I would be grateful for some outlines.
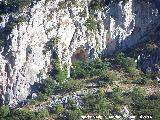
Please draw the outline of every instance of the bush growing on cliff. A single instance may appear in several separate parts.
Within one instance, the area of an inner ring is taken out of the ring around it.
[[[114,80],[115,81],[118,81],[119,79],[119,78],[116,72],[115,71],[107,70],[109,71],[105,71],[100,74],[102,75],[100,75],[98,80],[99,86],[103,86],[101,87],[108,85],[108,84],[112,84]]]
[[[73,79],[66,81],[68,82],[63,83],[61,87],[62,87],[61,90],[62,91],[65,93],[66,91],[66,93],[71,92],[75,92],[81,89],[84,85],[84,81],[80,80],[71,80]]]
[[[59,9],[64,9],[68,6],[67,5],[65,1],[61,1],[58,3]]]
[[[16,7],[15,6],[22,8],[29,5],[30,3],[31,5],[32,0],[6,0],[8,5]]]
[[[103,6],[102,1],[103,0],[92,0],[89,5],[89,10],[91,13],[97,10],[101,10]]]
[[[89,112],[94,113],[101,114],[105,112],[107,112],[109,104],[108,101],[104,95],[103,91],[100,90],[98,91],[92,95],[90,94],[89,94],[83,98],[83,109],[84,113],[91,113]]]
[[[124,3],[125,3],[130,0],[107,0],[105,1],[109,4],[110,3],[118,3],[122,1]]]
[[[58,105],[54,106],[54,113],[60,115],[58,114],[62,114],[64,112],[64,108],[62,104],[56,104]]]
[[[19,16],[16,21],[17,23],[21,23],[26,21],[25,17],[23,16]]]
[[[78,79],[79,78],[83,78],[87,77],[87,75],[83,67],[81,66],[83,66],[82,63],[78,62],[74,64],[71,70],[71,77],[74,78]]]
[[[44,50],[42,50],[43,54],[45,55],[47,51],[49,51],[53,49],[55,45],[57,45],[60,40],[60,38],[58,37],[54,37],[50,39],[51,40],[47,42],[44,46]]]
[[[14,109],[11,113],[12,119],[17,120],[36,120],[36,114],[35,116],[34,112],[32,112],[26,109],[20,109],[22,110],[17,109],[15,111]]]
[[[35,120],[42,120],[47,118],[45,117],[49,117],[49,113],[47,109],[43,109],[39,111],[34,113],[36,115],[36,119],[32,119]]]
[[[136,68],[137,64],[135,62],[133,58],[127,57],[126,57],[124,53],[120,53],[116,55],[115,59],[122,67],[126,69],[126,71],[132,71],[131,68],[134,69],[132,68]]]
[[[42,83],[43,87],[42,85],[42,90],[41,90],[43,94],[51,95],[55,93],[56,89],[56,85],[55,81],[50,78],[48,78],[42,81]]]
[[[60,84],[64,82],[64,81],[67,77],[67,73],[68,75],[67,70],[67,64],[64,64],[62,69],[61,67],[60,69],[60,63],[58,59],[54,59],[52,62],[52,72],[50,72],[50,76],[54,77],[55,78],[57,83],[61,83]]]
[[[59,9],[65,9],[67,6],[76,5],[76,1],[74,0],[64,0],[66,1],[61,1],[58,3]]]
[[[10,114],[10,111],[8,106],[4,105],[2,107],[1,105],[0,112],[0,117],[1,119],[6,117],[6,116]]]
[[[23,109],[18,109],[10,110],[8,106],[3,105],[2,107],[1,105],[0,112],[0,120],[40,120],[44,119],[44,118],[49,116],[48,110],[45,109],[38,112],[34,112],[27,110],[29,109],[25,109],[21,108]]]
[[[82,115],[82,111],[79,109],[75,109],[77,110],[70,110],[66,112],[66,116],[68,120],[80,120]]]
[[[36,99],[37,101],[41,101],[42,103],[43,101],[47,101],[48,100],[48,96],[49,94],[53,94],[53,93],[49,93],[49,92],[47,92],[47,90],[45,91],[46,93],[42,93],[40,92],[38,93],[38,95]],[[49,91],[49,89],[48,90]],[[47,88],[46,88],[47,89]]]
[[[79,79],[89,77],[96,76],[101,74],[103,70],[105,70],[109,68],[110,64],[102,61],[103,60],[97,59],[89,61],[85,62],[81,62],[79,61],[75,63],[74,63],[71,69],[71,77],[75,79]]]
[[[156,120],[160,119],[159,108],[160,110],[160,96],[159,94],[155,94],[147,96],[145,92],[139,88],[135,88],[132,93],[132,102],[131,107],[133,112],[132,113],[136,115],[137,115],[137,117],[141,116],[142,115],[147,115],[152,117],[152,119]]]
[[[90,18],[87,19],[85,23],[85,27],[86,26],[88,30],[95,32],[96,32],[97,28],[97,23],[94,19],[90,17]]]

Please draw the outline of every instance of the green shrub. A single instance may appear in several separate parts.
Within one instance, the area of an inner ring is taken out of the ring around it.
[[[34,112],[30,111],[27,109],[20,108],[20,109],[9,110],[9,107],[4,105],[2,107],[1,105],[0,114],[0,120],[40,120],[44,119],[44,118],[49,116],[48,110],[44,109],[38,112]]]
[[[32,112],[26,109],[16,109],[12,111],[11,115],[13,120],[36,120],[36,116],[35,116],[34,112]]]
[[[75,109],[77,110],[71,110],[67,111],[67,119],[70,120],[81,120],[82,112],[80,109]]]
[[[79,79],[89,77],[101,75],[101,74],[103,70],[107,70],[110,66],[110,64],[106,62],[103,62],[103,61],[99,59],[97,59],[93,60],[84,62],[77,61],[79,62],[74,63],[71,69],[71,77],[75,79]]]
[[[151,95],[147,97],[146,96],[145,92],[139,88],[137,88],[133,90],[132,95],[132,101],[133,99],[131,106],[133,112],[132,113],[138,117],[142,115],[147,116],[147,115],[152,117],[152,119],[156,120],[160,119],[160,115],[157,113],[159,113],[160,105],[160,96],[156,94],[155,95]]]
[[[67,5],[65,1],[61,1],[58,3],[59,9],[64,9],[68,6]]]
[[[16,21],[17,23],[21,23],[26,21],[27,20],[23,17],[25,16],[19,16]]]
[[[37,97],[36,100],[38,101],[42,101],[40,102],[44,101],[47,101],[48,99],[48,95],[46,94],[48,91],[46,91],[50,88],[47,89],[46,87],[47,90],[44,92],[47,92],[44,94],[40,93],[39,92]],[[49,95],[50,95],[54,93],[49,93],[51,94],[48,93]]]
[[[74,0],[64,0],[66,1],[61,1],[58,3],[59,9],[64,9],[68,7],[68,6],[71,7],[73,5],[77,5],[77,2]]]
[[[51,72],[50,76],[55,76],[56,80],[56,82],[61,84],[61,83],[65,82],[64,81],[67,77],[68,72],[67,69],[67,65],[64,64],[63,68],[61,70],[60,65],[60,63],[58,59],[54,59],[52,63],[53,69],[52,74]]]
[[[67,102],[67,107],[65,107],[69,110],[75,110],[76,108],[76,101],[72,99],[68,99]]]
[[[135,62],[133,58],[127,57],[126,57],[124,53],[120,53],[118,54],[117,54],[115,58],[116,62],[118,62],[118,64],[119,64],[124,68],[125,68],[126,71],[130,73],[138,71],[136,69],[137,64]]]
[[[145,78],[139,78],[131,82],[134,84],[145,85],[147,83],[147,79]]]
[[[54,113],[57,114],[62,114],[64,112],[64,108],[62,104],[57,104],[59,105],[54,106]]]
[[[99,92],[92,94],[94,95],[89,94],[83,98],[83,111],[86,113],[91,113],[89,112],[93,113],[102,114],[108,110],[108,105],[109,107],[108,101],[105,97],[103,92],[101,91],[97,91]]]
[[[42,50],[43,54],[45,55],[47,51],[49,51],[53,49],[56,44],[59,44],[57,43],[61,40],[60,39],[59,37],[54,37],[50,39],[51,40],[47,42],[44,46],[44,50]]]
[[[87,17],[87,13],[86,10],[82,10],[84,11],[80,12],[80,17]]]
[[[126,70],[131,76],[137,76],[138,77],[140,73],[140,72],[137,68],[133,67],[127,67]]]
[[[92,0],[89,5],[89,10],[91,13],[97,10],[101,10],[103,6],[102,1],[103,0]]]
[[[136,64],[133,58],[127,57],[126,57],[124,53],[120,53],[118,54],[117,54],[115,58],[122,66],[123,67],[127,68],[128,67],[136,67]]]
[[[81,66],[83,66],[81,62],[78,62],[74,63],[73,67],[71,69],[71,77],[74,78],[78,79],[81,78],[79,79],[87,77],[87,75],[84,68]]]
[[[84,85],[84,81],[80,80],[68,80],[68,81],[62,84],[62,90],[60,91],[67,92],[72,92],[70,91],[75,92],[81,89]]]
[[[113,89],[112,94],[113,92],[112,100],[113,100],[115,104],[120,104],[121,106],[124,102],[123,96],[122,89],[121,89],[118,87],[114,88]]]
[[[29,5],[30,3],[31,5],[32,0],[6,0],[8,5],[13,6],[17,6],[21,8],[22,8]]]
[[[35,105],[36,104],[36,100],[30,100],[29,103],[29,105]]]
[[[102,72],[99,78],[99,85],[101,86],[105,86],[107,84],[112,84],[114,80],[115,81],[118,81],[119,79],[119,78],[118,74],[114,71],[111,71],[110,70]]]
[[[9,107],[5,105],[2,105],[0,109],[0,118],[4,118],[5,117],[10,113]]]
[[[37,112],[35,112],[35,114],[38,120],[42,120],[46,117],[49,117],[49,113],[47,109],[42,109],[44,110],[41,110]]]
[[[42,98],[46,96],[47,95],[53,95],[55,93],[57,86],[56,87],[56,82],[50,78],[48,78],[42,81],[42,90],[41,90],[43,94],[43,95],[40,93],[40,98],[43,97]],[[45,94],[46,94],[46,95],[45,96]],[[41,96],[41,95],[42,95],[42,96]]]
[[[144,90],[139,87],[135,88],[134,88],[131,95],[133,103],[136,103],[134,104],[133,105],[133,106],[137,104],[139,104],[139,102],[145,99],[145,94],[146,94]]]
[[[94,19],[90,17],[90,18],[87,19],[85,23],[85,27],[86,26],[88,30],[95,32],[96,32],[97,28],[97,23]]]

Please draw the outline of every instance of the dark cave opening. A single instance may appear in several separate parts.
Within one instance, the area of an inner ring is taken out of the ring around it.
[[[77,61],[86,61],[88,58],[88,54],[87,50],[82,47],[78,47],[80,48],[77,48],[75,52],[73,54],[71,58],[71,62],[74,63]]]

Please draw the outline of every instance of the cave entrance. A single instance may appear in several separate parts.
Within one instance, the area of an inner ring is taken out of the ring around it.
[[[86,49],[83,48],[85,47],[80,47],[78,48],[77,48],[75,52],[73,54],[71,58],[71,60],[72,64],[76,62],[77,61],[86,61],[88,57],[87,58],[88,54],[88,53]]]

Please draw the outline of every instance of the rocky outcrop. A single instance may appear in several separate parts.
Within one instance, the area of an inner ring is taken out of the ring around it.
[[[108,19],[110,16],[110,18],[108,21],[111,38],[110,41],[106,50],[104,50],[105,55],[112,54],[113,52],[123,50],[132,46],[145,40],[150,39],[154,36],[154,30],[159,27],[159,15],[158,10],[156,6],[156,2],[152,2],[152,3],[144,1],[133,0],[129,0],[125,5],[118,3],[120,4],[111,4],[106,14],[109,15],[105,18]],[[157,1],[160,5],[160,0],[159,2]]]
[[[109,4],[107,7],[107,5],[101,10],[97,10],[93,15],[97,25],[96,31],[92,31],[88,29],[85,23],[87,19],[90,19],[90,15],[88,11],[88,6],[89,2],[82,0],[77,0],[75,4],[70,6],[64,7],[59,4],[60,0],[50,1],[46,3],[45,0],[41,0],[34,4],[34,6],[28,8],[22,11],[24,12],[20,14],[19,13],[18,17],[14,14],[10,15],[14,18],[19,18],[20,15],[26,20],[16,24],[7,37],[5,46],[0,57],[1,71],[0,77],[1,87],[1,92],[4,96],[2,97],[6,100],[8,99],[9,103],[12,104],[15,102],[25,100],[29,94],[32,94],[31,84],[33,86],[35,82],[39,82],[43,79],[46,78],[46,74],[52,58],[52,53],[53,51],[57,54],[62,68],[64,63],[68,65],[68,78],[70,74],[71,58],[75,57],[76,52],[77,48],[83,49],[85,56],[92,59],[98,57],[98,55],[102,54],[105,56],[111,54],[115,51],[125,49],[134,45],[142,40],[146,40],[147,36],[151,33],[153,29],[159,27],[159,19],[158,10],[154,2],[153,3],[145,2],[137,0],[130,0],[124,4],[123,2]],[[54,45],[52,49],[44,52],[45,46],[48,41],[54,41]],[[4,19],[0,26],[2,30],[7,24],[9,17],[5,15],[1,17]]]

